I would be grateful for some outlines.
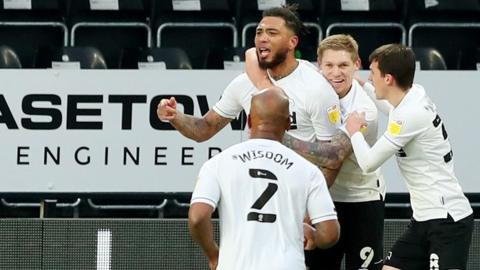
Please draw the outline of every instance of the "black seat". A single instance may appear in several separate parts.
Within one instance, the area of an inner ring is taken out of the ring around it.
[[[13,49],[8,46],[4,45],[0,46],[0,68],[22,68],[21,62],[16,53]]]
[[[164,62],[166,69],[192,69],[191,63],[189,58],[185,51],[179,48],[129,48],[122,51],[121,60],[121,68],[126,69],[137,69],[141,67],[139,63],[144,63],[148,64],[153,63]]]
[[[225,48],[212,48],[207,52],[206,67],[208,69],[235,69],[240,68],[240,63],[245,62],[245,53],[246,47],[227,47]]]
[[[428,6],[426,1],[410,1],[408,25],[410,25],[408,39],[410,47],[435,47],[444,57],[448,69],[458,69],[458,56],[461,50],[466,50],[480,47],[480,2],[477,0],[439,0],[433,1]]]
[[[420,66],[419,65],[420,70],[446,70],[447,68],[444,59],[442,55],[439,51],[434,48],[423,48],[416,47],[412,48],[415,54],[416,60],[416,61]]]
[[[234,10],[233,0],[201,0],[197,2],[200,5],[184,6],[180,7],[176,5],[177,1],[169,0],[153,1],[156,34],[157,40],[157,47],[174,47],[183,49],[188,55],[194,69],[201,69],[205,68],[205,59],[207,52],[212,46],[219,47],[235,47],[238,43],[238,32],[234,22]]]
[[[480,7],[480,2],[477,0],[438,0],[434,1],[409,1],[408,6],[408,10],[406,22],[409,26],[418,22],[452,22],[456,23],[463,22],[479,22],[480,20],[478,14]]]
[[[107,63],[108,68],[114,69],[119,67],[120,55],[123,48],[136,47],[152,47],[152,35],[149,23],[149,19],[151,12],[150,0],[125,0],[111,1],[109,5],[96,5],[102,3],[101,1],[95,2],[88,0],[71,0],[69,8],[69,23],[71,30],[70,46],[92,46],[97,48],[103,52]]]
[[[23,68],[34,68],[34,62],[35,54],[39,47],[47,47],[54,48],[68,45],[68,31],[65,22],[65,4],[63,0],[33,0],[28,2],[22,1],[0,1],[0,39],[3,45],[7,45],[15,49],[21,61]]]
[[[406,8],[405,0],[383,0],[381,1],[371,0],[367,2],[359,1],[350,1],[355,5],[350,5],[340,0],[324,0],[323,3],[322,25],[326,28],[326,36],[337,34],[349,34],[359,42],[359,52],[363,68],[368,68],[368,56],[374,49],[384,44],[393,43],[399,43],[406,44],[406,30],[403,24],[405,18]],[[358,5],[358,3],[363,3],[366,5]]]
[[[62,63],[67,66],[67,63],[78,63],[80,69],[106,69],[107,67],[105,59],[101,51],[94,47],[63,47],[55,50],[43,50],[41,54],[42,56],[41,60],[39,59],[39,65],[43,68],[62,68]]]
[[[469,48],[460,50],[459,52],[457,65],[458,69],[463,70],[480,70],[480,47],[478,48]]]

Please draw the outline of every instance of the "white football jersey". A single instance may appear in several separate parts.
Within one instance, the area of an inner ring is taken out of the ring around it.
[[[281,87],[290,99],[290,112],[292,124],[289,134],[301,140],[312,142],[316,139],[321,140],[330,140],[335,133],[341,122],[339,99],[333,88],[324,77],[309,66],[312,64],[299,61],[298,67],[289,75],[277,81],[271,79],[274,85]],[[234,118],[238,116],[243,108],[247,114],[250,112],[251,97],[257,90],[246,74],[244,73],[235,78],[226,88],[220,100],[213,106],[213,110],[223,117]]]
[[[373,172],[367,173],[362,171],[358,164],[353,152],[347,159],[345,159],[333,185],[330,188],[330,192],[334,201],[343,202],[361,202],[378,200],[382,200],[385,196],[385,184],[379,168]],[[356,111],[365,112],[367,124],[367,127],[363,134],[368,144],[372,146],[377,139],[378,125],[378,112],[374,103],[370,98],[363,90],[359,83],[353,79],[352,87],[345,97],[340,99],[340,103],[342,116],[342,122],[344,122],[350,113]],[[341,129],[345,129],[345,124],[343,124]]]
[[[191,203],[205,203],[218,208],[220,223],[220,246],[218,270],[305,269],[303,245],[303,218],[307,212],[314,224],[327,220],[337,219],[336,213],[323,176],[319,169],[287,147],[276,141],[263,139],[251,139],[227,149],[209,160],[201,168],[192,197]]]
[[[397,160],[400,170],[405,179],[410,195],[414,218],[418,221],[424,221],[434,219],[446,218],[449,213],[455,221],[472,214],[472,209],[460,186],[454,173],[453,154],[443,122],[437,112],[436,108],[421,85],[413,85],[398,106],[390,112],[387,130],[384,134],[371,149],[365,146],[362,135],[358,132],[352,136],[352,143],[361,168],[375,168],[385,161],[390,155],[396,152]]]

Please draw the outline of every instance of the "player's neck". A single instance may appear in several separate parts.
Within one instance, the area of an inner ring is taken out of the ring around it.
[[[340,99],[344,97],[350,92],[352,88],[352,83],[346,90],[341,92],[342,93],[338,93],[338,95]]]
[[[390,93],[390,95],[388,99],[389,103],[396,107],[400,104],[408,92],[409,90],[410,89],[404,90],[400,88],[396,87],[391,90]]]
[[[281,142],[283,138],[283,133],[281,134],[277,134],[276,132],[260,130],[256,129],[251,129],[249,138],[252,139],[265,139],[277,141]]]
[[[296,69],[299,64],[299,63],[294,57],[289,55],[285,61],[275,67],[268,69],[268,72],[273,79],[275,80],[279,80],[289,75]]]

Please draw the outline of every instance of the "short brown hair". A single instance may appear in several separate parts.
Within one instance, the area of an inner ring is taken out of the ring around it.
[[[345,51],[350,53],[353,62],[357,61],[359,58],[358,48],[358,44],[352,36],[344,34],[339,34],[335,35],[329,36],[321,41],[318,47],[317,52],[317,57],[322,60],[323,54],[326,50]]]
[[[397,85],[405,90],[411,88],[415,73],[415,56],[412,49],[402,44],[387,44],[376,49],[370,54],[369,59],[370,63],[374,61],[378,62],[378,67],[382,75],[391,74],[395,78]]]
[[[282,18],[285,22],[286,27],[293,31],[294,34],[298,36],[302,36],[308,33],[307,29],[303,23],[299,18],[299,16],[297,12],[298,4],[294,4],[290,5],[284,5],[280,7],[274,7],[263,11],[262,18],[267,17],[277,17]]]

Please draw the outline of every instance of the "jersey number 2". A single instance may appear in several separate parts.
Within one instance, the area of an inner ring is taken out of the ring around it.
[[[269,182],[267,187],[257,200],[255,201],[251,207],[253,209],[261,210],[264,206],[272,197],[278,189],[278,185],[275,183]],[[265,223],[272,223],[276,221],[276,215],[269,213],[261,213],[253,211],[248,213],[247,218],[248,221],[255,221]],[[252,178],[257,179],[259,178],[277,181],[277,177],[271,172],[267,170],[259,169],[249,169],[249,174]]]

